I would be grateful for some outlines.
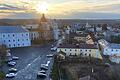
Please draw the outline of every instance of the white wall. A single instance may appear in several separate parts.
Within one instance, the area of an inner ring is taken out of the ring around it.
[[[120,54],[120,49],[113,49],[106,47],[108,48],[104,48],[103,51],[104,56],[105,55],[109,55]]]
[[[29,32],[22,32],[20,33],[1,33],[1,38],[2,42],[0,43],[4,44],[9,48],[18,47],[31,46],[31,42]]]
[[[73,48],[69,49],[71,48],[57,48],[57,52],[60,52],[60,50],[64,52],[65,54],[66,52],[66,56],[72,55],[76,55],[74,54],[79,55],[82,53],[82,57],[83,56],[89,56],[89,54],[93,57],[97,58],[102,59],[102,57],[98,49],[85,49]],[[85,54],[86,54],[87,55],[85,55]]]

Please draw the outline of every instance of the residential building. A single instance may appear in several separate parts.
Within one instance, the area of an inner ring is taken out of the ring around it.
[[[77,41],[78,44],[78,42],[81,43],[94,44],[95,40],[94,39],[94,35],[90,34],[91,33],[87,33],[80,31],[76,31],[76,33],[70,33],[69,37],[70,41],[71,39],[73,43]]]
[[[60,45],[57,49],[57,52],[60,52],[61,51],[65,53],[67,57],[68,56],[76,56],[74,55],[78,56],[82,55],[83,57],[86,56],[90,56],[96,58],[102,59],[102,57],[99,51],[99,50],[96,45],[90,44],[75,44],[77,45],[69,44],[62,44],[64,45]]]
[[[31,46],[31,41],[29,33],[27,30],[20,26],[0,26],[0,44],[4,44],[5,45],[9,48],[20,47]]]
[[[78,41],[76,42],[85,42],[86,40],[86,38],[88,34],[84,34],[83,32],[83,34],[79,33],[70,33],[70,35],[69,35],[71,39],[76,40]]]
[[[102,51],[104,55],[115,55],[118,54],[116,55],[120,54],[120,44],[118,44],[110,43],[103,39],[102,39],[98,41],[102,50]]]
[[[30,24],[22,26],[27,29],[36,29],[40,26],[37,24]]]

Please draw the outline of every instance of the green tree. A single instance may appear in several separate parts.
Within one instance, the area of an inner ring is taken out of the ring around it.
[[[0,71],[2,71],[2,67],[5,61],[6,53],[6,48],[3,44],[1,47],[0,45]]]

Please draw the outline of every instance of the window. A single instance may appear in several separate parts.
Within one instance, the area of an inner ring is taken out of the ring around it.
[[[80,51],[82,51],[81,49]]]
[[[19,39],[18,40],[19,42]]]
[[[9,47],[11,47],[11,44],[9,44]]]
[[[22,35],[23,37],[23,34]]]
[[[15,43],[14,46],[15,48]]]
[[[66,49],[65,50],[66,52]]]
[[[89,57],[91,57],[91,54],[89,54]]]
[[[5,35],[2,36],[5,37]]]
[[[17,45],[20,46],[20,44]]]
[[[22,45],[24,46],[24,42]]]
[[[12,41],[15,42],[15,40]]]
[[[70,51],[72,51],[71,48]]]
[[[15,36],[13,33],[13,38]]]
[[[29,40],[27,39],[26,39],[27,41]]]
[[[80,53],[80,56],[82,56],[82,53]]]
[[[85,50],[86,52],[88,51],[86,50]]]
[[[91,50],[88,51],[91,52]]]
[[[9,41],[10,43],[10,40]]]
[[[76,48],[75,51],[77,51]]]
[[[114,49],[110,50],[113,51],[113,50]]]
[[[5,39],[4,42],[5,44]]]
[[[28,36],[28,34],[25,35]]]
[[[9,37],[10,37],[9,33],[8,36]]]

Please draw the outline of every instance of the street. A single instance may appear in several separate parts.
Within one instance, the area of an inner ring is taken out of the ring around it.
[[[52,53],[50,50],[51,45],[46,45],[44,46],[33,47],[25,48],[19,48],[11,49],[11,54],[14,56],[18,56],[19,58],[20,59],[16,61],[17,63],[15,67],[17,70],[18,68],[18,72],[16,74],[15,78],[10,78],[12,79],[7,78],[6,80],[37,80],[37,72],[40,71],[40,65],[43,64],[47,63],[47,62],[49,59],[51,63],[49,64],[49,68],[47,72],[47,78],[44,80],[50,80],[50,77],[49,77],[51,70],[53,59],[51,58],[46,57],[46,55]],[[7,65],[4,67],[5,72],[7,73],[9,68]]]

